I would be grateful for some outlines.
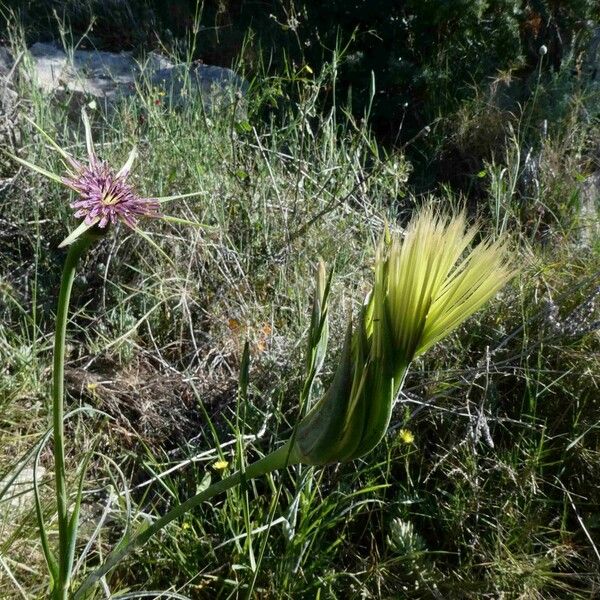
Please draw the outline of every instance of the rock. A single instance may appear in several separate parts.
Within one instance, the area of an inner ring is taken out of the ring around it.
[[[95,99],[100,106],[109,110],[121,99],[135,94],[138,85],[142,87],[150,85],[155,92],[167,97],[172,106],[181,107],[196,96],[200,96],[206,110],[231,104],[235,101],[237,92],[244,92],[247,87],[246,82],[229,69],[214,66],[174,64],[165,57],[152,52],[142,66],[130,52],[113,53],[100,51],[76,50],[68,54],[53,44],[35,43],[29,50],[32,78],[43,91],[69,101],[79,100],[78,104]]]
[[[0,46],[0,109],[3,116],[11,112],[17,100],[17,95],[12,86],[12,80],[14,60],[9,51],[6,47]]]
[[[580,188],[580,220],[581,224],[580,237],[582,244],[589,246],[599,239],[600,233],[600,171],[596,171],[585,179]]]
[[[86,95],[103,102],[112,102],[135,91],[135,74],[138,66],[130,53],[114,53],[95,51],[76,50],[69,56],[62,50],[52,44],[36,43],[29,50],[32,61],[34,82],[46,93],[63,92]]]
[[[16,126],[17,118],[18,95],[13,87],[14,61],[10,53],[6,47],[0,47],[0,147],[12,152],[21,142],[20,131]],[[12,182],[12,177],[6,178],[3,176],[12,172],[11,161],[3,154],[0,158],[0,195],[5,191]]]
[[[204,109],[211,110],[219,107],[228,106],[237,102],[236,95],[244,94],[248,87],[246,82],[235,74],[232,70],[225,68],[200,64],[196,64],[190,67],[182,64],[157,70],[151,75],[151,82],[153,86],[165,92],[171,106],[180,107],[186,103],[186,84],[192,93],[198,93],[203,101]]]
[[[9,50],[4,46],[0,46],[0,77],[5,78],[9,75],[11,69],[14,62],[13,58]]]

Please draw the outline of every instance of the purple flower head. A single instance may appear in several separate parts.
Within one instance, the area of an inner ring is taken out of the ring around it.
[[[68,176],[62,178],[63,183],[77,193],[79,197],[70,205],[75,211],[74,216],[83,219],[83,225],[89,227],[96,226],[102,229],[120,220],[134,230],[140,216],[161,217],[158,199],[139,197],[127,180],[137,153],[134,147],[125,165],[116,173],[105,161],[99,159],[95,153],[89,120],[84,110],[82,116],[85,130],[88,159],[88,164],[84,165],[67,154],[63,154],[67,164]]]
[[[184,219],[166,216],[161,213],[160,206],[163,202],[200,195],[201,191],[158,198],[148,198],[139,196],[127,180],[137,153],[134,146],[125,164],[119,171],[115,171],[107,162],[99,159],[95,152],[89,119],[84,109],[82,115],[85,132],[87,151],[87,165],[73,157],[56,143],[49,135],[34,122],[26,118],[41,134],[45,139],[60,155],[67,171],[66,176],[60,176],[12,154],[14,160],[52,180],[68,187],[79,196],[69,205],[74,211],[74,216],[83,220],[58,247],[69,245],[90,228],[105,229],[111,224],[115,224],[120,221],[132,229],[136,228],[140,217],[151,217],[184,224],[204,227],[202,224]]]
[[[83,219],[86,225],[96,225],[101,228],[105,228],[109,224],[115,224],[119,219],[130,227],[135,229],[139,217],[143,216],[152,217],[160,217],[160,209],[158,201],[152,198],[143,198],[137,195],[132,187],[126,180],[126,174],[115,173],[105,161],[90,161],[89,165],[82,167],[74,176],[65,178],[65,184],[77,192],[79,198],[72,202],[70,206],[75,210],[74,216]]]

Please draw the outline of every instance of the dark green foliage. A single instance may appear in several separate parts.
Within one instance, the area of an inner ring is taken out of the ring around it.
[[[341,79],[353,92],[353,109],[361,115],[369,104],[371,73],[375,76],[376,92],[373,104],[373,115],[378,126],[393,136],[406,111],[417,125],[423,125],[455,105],[468,93],[469,86],[486,76],[513,65],[521,58],[519,19],[522,13],[515,0],[497,0],[493,2],[418,2],[361,1],[348,4],[342,0],[335,0],[309,9],[306,27],[316,41],[318,37],[326,48],[334,48],[336,36],[345,41],[354,35],[354,41],[349,47],[347,60],[341,69]]]
[[[495,77],[501,71],[518,69],[523,76],[533,72],[538,62],[540,45],[548,47],[547,67],[557,69],[572,42],[585,28],[585,22],[600,17],[600,8],[594,0],[572,0],[561,2],[541,0],[331,0],[327,2],[270,0],[258,3],[247,0],[177,0],[170,2],[155,0],[72,1],[66,0],[7,0],[4,7],[18,10],[29,41],[59,37],[60,21],[68,27],[73,40],[87,33],[86,43],[101,49],[111,49],[194,48],[194,57],[209,63],[230,65],[243,47],[246,51],[245,63],[251,72],[263,59],[276,71],[282,72],[290,59],[298,65],[306,63],[315,71],[331,60],[333,50],[345,48],[339,70],[337,85],[338,102],[350,94],[353,113],[360,118],[369,110],[376,129],[390,141],[395,140],[401,126],[403,139],[438,117],[448,117],[463,99],[471,96],[473,86]],[[255,44],[245,46],[244,40],[251,30]]]

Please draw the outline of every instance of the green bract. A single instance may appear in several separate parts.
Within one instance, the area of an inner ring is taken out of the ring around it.
[[[514,272],[508,263],[506,241],[483,240],[471,252],[465,252],[478,231],[476,227],[467,228],[464,214],[445,219],[426,208],[410,223],[403,236],[383,241],[377,250],[374,288],[368,296],[355,329],[349,325],[339,364],[329,389],[300,422],[291,451],[292,460],[316,465],[349,460],[362,456],[374,448],[384,435],[389,423],[393,401],[400,389],[410,362],[446,336],[481,307],[513,276]]]

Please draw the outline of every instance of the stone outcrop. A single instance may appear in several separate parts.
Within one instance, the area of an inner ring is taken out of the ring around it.
[[[23,63],[23,73],[48,95],[79,104],[83,101],[95,100],[100,107],[110,110],[122,98],[135,95],[137,89],[152,89],[170,106],[181,107],[191,100],[200,97],[206,110],[232,105],[247,88],[247,83],[230,69],[196,63],[191,65],[175,64],[167,58],[156,53],[151,53],[142,61],[136,59],[131,52],[109,52],[89,50],[75,50],[68,53],[53,44],[37,43],[30,47]]]

